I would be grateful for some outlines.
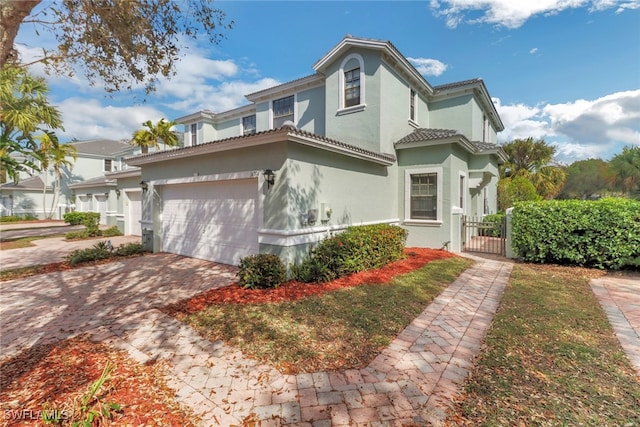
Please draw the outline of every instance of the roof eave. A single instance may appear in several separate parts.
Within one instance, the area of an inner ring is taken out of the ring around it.
[[[323,75],[317,73],[315,74],[275,86],[245,95],[245,98],[254,103],[270,99],[276,96],[287,93],[291,93],[305,89],[309,89],[314,87],[318,87],[324,84],[325,78]]]
[[[450,97],[453,95],[459,95],[467,93],[479,93],[485,104],[490,110],[490,116],[493,120],[497,132],[503,131],[505,127],[499,115],[484,83],[482,79],[476,79],[468,84],[435,91],[432,97],[432,101],[439,101]]]
[[[420,83],[429,96],[434,92],[433,88],[426,80],[390,42],[370,39],[363,39],[351,37],[346,37],[312,66],[315,72],[324,73],[335,57],[341,55],[347,50],[352,47],[359,47],[381,51],[385,53],[391,61],[401,64],[403,68],[415,81]]]

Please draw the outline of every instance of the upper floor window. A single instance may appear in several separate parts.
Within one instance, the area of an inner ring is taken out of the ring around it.
[[[412,88],[410,91],[410,120],[414,121],[415,123],[416,119],[416,93]]]
[[[294,95],[292,95],[287,97],[279,99],[273,101],[273,128],[275,129],[280,127],[287,121],[294,122],[294,111],[295,99]]]
[[[102,169],[106,172],[111,172],[112,170],[112,160],[110,159],[104,159],[104,169]]]
[[[340,87],[339,98],[339,114],[343,109],[345,113],[349,113],[362,110],[365,106],[364,61],[361,55],[353,53],[344,58],[341,64],[339,72],[339,83]]]
[[[198,127],[197,123],[190,124],[191,147],[197,145],[197,127]]]
[[[345,71],[345,107],[355,106],[360,104],[360,68],[356,68],[356,69]]]
[[[243,135],[250,135],[256,133],[256,115],[250,115],[252,116],[247,116],[242,118],[242,129]]]

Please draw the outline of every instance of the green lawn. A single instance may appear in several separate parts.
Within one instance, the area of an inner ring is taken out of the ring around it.
[[[338,290],[321,295],[290,302],[265,304],[215,304],[200,312],[182,318],[211,341],[222,340],[243,351],[246,355],[278,367],[288,373],[309,372],[364,367],[406,327],[444,289],[462,272],[473,263],[469,259],[455,257],[430,263],[422,268],[398,277],[388,284],[366,285]]]
[[[486,338],[486,346],[480,355],[466,385],[466,392],[449,421],[455,425],[516,426],[566,426],[582,425],[605,426],[640,426],[640,381],[632,369],[608,321],[588,283],[589,279],[602,273],[598,271],[579,268],[522,264],[516,264],[499,309]]]

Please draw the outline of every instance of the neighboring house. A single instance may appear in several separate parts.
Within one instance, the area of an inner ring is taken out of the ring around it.
[[[461,249],[461,227],[463,214],[480,215],[496,212],[498,165],[505,160],[503,151],[494,143],[503,125],[482,80],[476,79],[432,87],[390,42],[347,36],[316,63],[313,75],[248,95],[249,105],[221,113],[201,111],[176,120],[185,126],[185,147],[126,158],[127,164],[141,168],[143,242],[155,251],[165,251],[237,265],[241,257],[260,252],[275,253],[289,263],[299,261],[316,242],[353,224],[395,223],[409,230],[408,246]]]
[[[68,158],[73,166],[63,167],[59,198],[55,206],[50,205],[53,199],[52,185],[55,179],[54,172],[50,169],[33,176],[22,175],[18,183],[8,183],[0,186],[0,194],[2,198],[2,215],[32,215],[43,219],[52,211],[53,218],[61,219],[64,213],[73,210],[102,212],[101,223],[107,224],[108,215],[115,209],[115,204],[109,204],[110,192],[115,189],[116,180],[105,180],[105,173],[122,170],[125,165],[122,159],[135,153],[135,148],[125,141],[98,139],[68,143],[76,148],[77,159]],[[43,199],[43,188],[47,187],[45,199]]]

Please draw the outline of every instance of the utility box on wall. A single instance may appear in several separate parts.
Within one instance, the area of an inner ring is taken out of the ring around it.
[[[152,252],[153,250],[153,239],[154,241],[153,229],[146,228],[142,228],[142,245],[144,250]]]

